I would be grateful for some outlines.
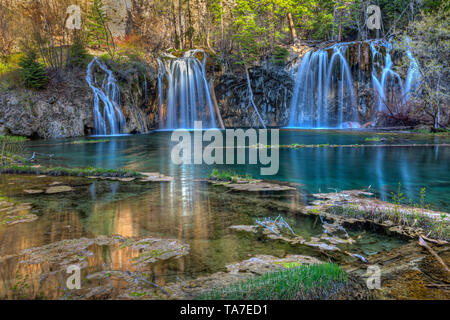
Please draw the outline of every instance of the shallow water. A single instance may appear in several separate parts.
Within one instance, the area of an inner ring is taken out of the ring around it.
[[[254,224],[256,218],[283,216],[298,234],[307,239],[320,236],[323,230],[318,219],[283,213],[285,209],[275,210],[268,202],[275,197],[231,192],[220,186],[214,186],[194,180],[207,177],[214,167],[189,165],[177,166],[170,161],[170,132],[154,132],[148,135],[93,138],[109,142],[72,144],[76,139],[33,141],[27,145],[27,153],[36,152],[39,163],[76,167],[92,166],[108,168],[125,168],[138,171],[157,171],[175,178],[173,183],[145,183],[96,180],[83,178],[0,175],[0,201],[31,204],[30,212],[38,216],[36,221],[12,225],[0,224],[0,298],[17,298],[18,284],[26,283],[24,296],[29,297],[44,296],[50,298],[63,297],[63,279],[52,270],[51,263],[30,265],[20,263],[22,256],[16,256],[24,249],[41,246],[65,239],[94,238],[103,235],[118,235],[137,238],[154,237],[178,239],[191,246],[189,254],[181,258],[158,262],[147,267],[151,280],[161,285],[171,281],[190,279],[224,270],[227,264],[247,259],[258,254],[281,256],[288,254],[300,254],[321,257],[317,250],[304,246],[294,246],[274,241],[260,241],[252,234],[231,230],[229,226]],[[310,193],[370,187],[379,197],[388,199],[400,180],[406,196],[418,201],[420,188],[427,187],[426,200],[433,208],[448,209],[450,182],[450,150],[446,147],[325,148],[280,149],[280,170],[278,175],[264,178],[288,181],[298,184],[298,192],[276,198],[293,207],[300,207],[308,201]],[[281,131],[280,144],[378,144],[364,140],[375,135],[368,133],[348,133],[328,131]],[[87,267],[83,271],[83,276],[103,270],[136,270],[132,259],[137,253],[130,250],[95,245],[88,249],[94,253],[86,259]],[[364,256],[401,246],[405,240],[369,231],[355,245],[340,248]],[[45,194],[31,195],[23,191],[29,189],[47,189],[54,181],[73,186],[74,192],[50,195]],[[392,144],[449,143],[447,138],[411,138],[411,136],[393,135],[394,139],[385,142]],[[259,165],[223,166],[240,174],[249,173],[254,177],[259,177]],[[363,230],[349,230],[353,238]]]
[[[262,178],[287,181],[301,185],[297,188],[304,194],[340,190],[369,188],[384,200],[390,200],[392,191],[396,191],[399,181],[407,201],[420,202],[420,188],[426,187],[426,201],[433,209],[446,210],[450,207],[450,148],[436,146],[412,147],[323,148],[280,149],[280,168],[277,176],[266,176]],[[175,144],[170,142],[171,132],[153,132],[146,135],[101,138],[110,141],[93,144],[70,144],[78,139],[34,141],[27,146],[28,153],[37,152],[39,161],[59,165],[77,167],[93,166],[108,168],[124,168],[140,171],[157,171],[170,176],[174,176],[178,182],[207,177],[214,167],[225,170],[231,170],[241,174],[247,173],[256,178],[260,177],[260,165],[222,165],[218,166],[196,165],[174,165],[170,158],[171,147]],[[377,134],[365,132],[353,132],[322,130],[281,130],[280,135],[280,145],[296,144],[315,145],[323,144],[356,145],[389,144],[393,145],[438,144],[450,143],[450,137],[426,136],[407,134]],[[374,137],[386,138],[386,142],[370,142],[365,139]]]
[[[145,271],[151,275],[151,280],[161,285],[181,279],[189,279],[223,270],[227,264],[247,259],[258,254],[268,254],[281,257],[287,254],[300,254],[320,257],[319,251],[306,247],[296,247],[273,241],[260,241],[252,234],[228,228],[233,225],[254,224],[256,218],[273,217],[282,214],[295,231],[307,240],[312,236],[320,236],[323,230],[320,223],[313,218],[288,215],[265,206],[271,197],[258,197],[228,192],[224,187],[209,185],[203,182],[142,184],[106,181],[95,181],[83,178],[1,175],[0,192],[3,200],[19,203],[31,203],[31,212],[39,216],[36,221],[11,225],[0,225],[0,294],[0,298],[17,298],[17,289],[12,288],[18,283],[27,282],[25,297],[36,297],[59,298],[64,294],[63,285],[67,274],[52,273],[51,263],[29,264],[20,263],[24,256],[1,259],[9,255],[15,255],[28,248],[41,246],[65,239],[92,238],[102,235],[117,235],[140,238],[149,237],[174,238],[190,245],[190,254],[178,259],[171,259],[149,265]],[[87,258],[88,267],[83,270],[83,276],[103,270],[136,270],[132,259],[137,254],[126,249],[120,250],[107,246],[93,245],[89,249],[94,255]],[[356,245],[346,246],[341,248],[365,256],[402,245],[406,241],[369,231]],[[32,189],[44,189],[56,181],[72,186],[75,191],[62,194],[27,195],[23,190]],[[301,197],[295,194],[277,199],[297,207],[302,205]],[[351,236],[359,235],[360,230],[350,231]]]

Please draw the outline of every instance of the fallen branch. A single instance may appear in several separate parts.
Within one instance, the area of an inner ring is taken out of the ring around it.
[[[419,237],[419,245],[426,248],[436,259],[444,268],[445,271],[446,269],[446,272],[450,272],[450,270],[443,260],[439,257],[435,251],[428,245],[422,237]]]
[[[421,235],[422,238],[427,241],[430,242],[440,245],[444,245],[449,243],[448,242],[443,240],[438,240],[429,238],[423,235]]]

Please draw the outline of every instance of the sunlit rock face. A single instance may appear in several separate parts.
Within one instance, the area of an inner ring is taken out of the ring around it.
[[[109,26],[113,37],[122,37],[126,35],[128,20],[128,13],[132,6],[131,0],[104,0],[105,10],[106,13],[110,19]]]

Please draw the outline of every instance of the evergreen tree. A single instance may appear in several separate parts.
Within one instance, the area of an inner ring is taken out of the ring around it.
[[[24,58],[19,62],[20,70],[20,75],[25,87],[35,89],[42,89],[47,85],[48,81],[47,72],[44,65],[36,61],[37,59],[37,55],[35,50],[28,50]]]
[[[88,61],[89,57],[89,55],[85,47],[83,41],[79,38],[81,37],[77,37],[72,45],[70,49],[68,63],[69,66],[72,66],[85,67]]]
[[[87,44],[90,46],[97,47],[106,46],[108,50],[111,57],[113,58],[115,54],[115,45],[113,37],[111,32],[108,26],[110,20],[104,10],[104,5],[102,0],[94,0],[88,14],[86,26],[87,30]]]

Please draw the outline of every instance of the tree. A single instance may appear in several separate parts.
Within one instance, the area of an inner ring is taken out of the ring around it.
[[[410,51],[413,57],[417,60],[417,64],[421,77],[421,84],[413,93],[416,99],[420,99],[423,103],[417,112],[423,111],[432,118],[433,126],[437,128],[444,125],[440,122],[440,118],[443,113],[448,113],[449,100],[450,74],[450,29],[449,10],[445,6],[441,6],[440,10],[432,14],[422,14],[421,20],[416,20],[410,23],[401,40],[397,45],[403,50]],[[405,64],[409,65],[409,59],[405,59],[408,61]]]
[[[107,24],[111,21],[110,20],[104,10],[104,5],[102,0],[94,0],[88,14],[86,26],[87,32],[87,44],[91,46],[97,47],[106,46],[106,47],[111,58],[114,58],[116,53],[116,47],[114,39],[111,31]]]
[[[20,69],[20,75],[25,87],[35,89],[41,89],[47,86],[48,81],[47,72],[45,68],[41,63],[37,62],[37,52],[33,49],[27,49],[26,54],[22,61],[19,63]]]

